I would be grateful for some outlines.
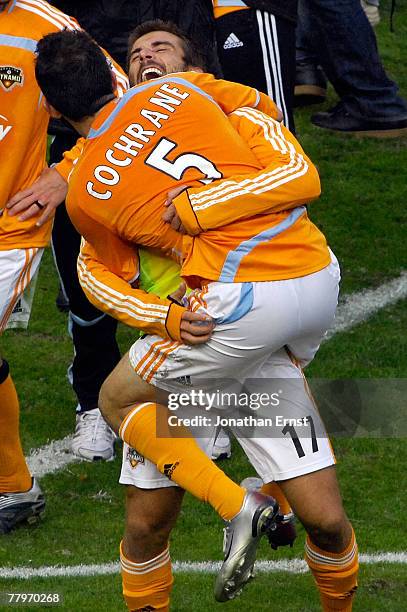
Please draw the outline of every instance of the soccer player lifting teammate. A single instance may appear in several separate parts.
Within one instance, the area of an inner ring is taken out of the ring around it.
[[[190,437],[157,437],[156,418],[167,421],[167,406],[156,403],[156,388],[171,392],[185,391],[185,378],[196,388],[202,387],[201,372],[214,379],[281,378],[303,379],[300,366],[310,361],[333,318],[337,300],[339,270],[322,234],[309,220],[303,204],[320,194],[317,172],[289,131],[253,107],[273,112],[270,102],[252,89],[191,72],[160,77],[131,89],[121,100],[108,102],[95,114],[89,81],[95,73],[106,84],[103,98],[112,94],[111,75],[104,70],[97,47],[86,36],[64,33],[47,37],[39,44],[36,75],[53,114],[61,113],[87,140],[70,179],[68,209],[73,221],[104,262],[119,256],[105,251],[120,238],[127,249],[132,244],[155,248],[172,255],[182,253],[182,275],[193,290],[186,301],[191,311],[186,319],[186,309],[140,292],[131,304],[143,330],[161,333],[138,340],[103,386],[100,407],[109,422],[143,462],[147,487],[152,478],[157,486],[154,506],[166,507],[171,480],[213,506],[228,523],[226,556],[214,590],[220,602],[232,598],[249,578],[260,534],[269,529],[277,508],[273,499],[258,493],[248,493],[224,475]],[[320,590],[324,608],[350,610],[357,572],[357,550],[353,532],[343,509],[335,475],[333,453],[303,382],[292,401],[317,426],[318,438],[301,438],[301,452],[284,438],[238,439],[263,482],[277,480],[308,533],[307,558]],[[124,590],[129,609],[167,609],[172,581],[167,540],[182,497],[172,494],[172,512],[162,514],[163,526],[141,538],[144,549],[133,554],[128,540],[122,552]],[[224,113],[234,113],[240,132],[258,145],[252,151],[233,129]],[[163,221],[163,202],[176,185],[186,188],[174,201]],[[101,291],[98,299],[113,311],[119,280],[107,300]],[[73,93],[69,98],[59,96],[62,79]],[[166,222],[183,227],[188,235],[183,237]],[[193,313],[205,323],[197,333]],[[164,477],[152,476],[153,464]],[[77,63],[66,70],[67,57]],[[183,49],[170,40],[176,52]]]

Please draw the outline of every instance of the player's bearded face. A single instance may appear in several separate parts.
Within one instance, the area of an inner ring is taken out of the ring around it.
[[[130,84],[133,85],[163,76],[169,73],[184,71],[188,68],[185,63],[182,42],[178,37],[168,32],[160,31],[148,33],[135,41],[130,54],[129,73]]]

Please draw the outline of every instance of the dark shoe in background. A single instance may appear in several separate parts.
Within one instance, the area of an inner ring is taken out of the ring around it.
[[[326,97],[327,81],[324,73],[321,67],[313,64],[309,64],[297,63],[296,70],[296,80],[294,92],[294,106],[297,107],[306,106],[323,102]]]
[[[325,129],[336,131],[361,137],[392,138],[399,137],[407,134],[407,116],[391,117],[379,117],[367,118],[357,117],[350,114],[342,103],[338,103],[334,108],[324,112],[318,112],[311,116],[311,122],[316,126]]]
[[[275,528],[269,531],[268,537],[271,548],[275,550],[283,546],[288,546],[292,547],[297,536],[297,533],[295,523],[295,517],[292,511],[288,515],[279,515],[276,517]]]

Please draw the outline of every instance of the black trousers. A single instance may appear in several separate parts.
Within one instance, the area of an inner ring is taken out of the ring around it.
[[[216,19],[216,30],[218,54],[225,79],[251,86],[269,95],[276,103],[283,113],[283,122],[294,133],[293,104],[293,97],[295,81],[295,23],[270,13],[258,10],[249,9],[232,12]]]
[[[100,388],[105,379],[109,375],[120,359],[120,352],[116,340],[117,321],[95,308],[87,299],[79,283],[76,266],[77,257],[79,252],[81,238],[73,226],[66,211],[65,204],[61,204],[56,211],[52,235],[52,245],[56,267],[61,281],[61,286],[69,301],[70,310],[69,315],[69,324],[74,346],[74,357],[72,365],[72,386],[77,396],[81,411],[90,410],[98,406],[98,397]],[[70,134],[56,135],[50,151],[50,163],[54,163],[60,160],[64,151],[70,149],[76,141],[76,137]]]

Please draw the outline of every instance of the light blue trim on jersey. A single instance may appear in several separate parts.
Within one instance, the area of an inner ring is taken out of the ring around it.
[[[79,317],[70,311],[69,313],[69,317],[71,321],[75,322],[78,326],[83,327],[90,327],[98,323],[106,317],[106,314],[102,314],[102,315],[96,318],[89,321],[90,320],[85,320]]]
[[[8,14],[9,12],[10,14],[15,7],[17,0],[13,0],[13,3],[12,1],[11,5],[8,10]]]
[[[216,320],[216,324],[224,324],[233,323],[239,320],[245,316],[251,309],[253,305],[253,283],[249,282],[242,283],[240,299],[239,302],[234,310],[227,316]]]
[[[127,103],[135,96],[146,89],[154,87],[158,90],[161,84],[168,83],[174,83],[183,85],[205,97],[218,106],[215,100],[211,96],[201,89],[187,80],[179,77],[173,77],[166,75],[166,76],[153,79],[149,82],[142,85],[135,86],[126,92],[117,102],[115,108],[111,113],[97,130],[91,129],[88,135],[88,139],[90,139],[98,137],[108,130],[116,117]]]
[[[218,0],[217,5],[219,7],[244,7],[248,8],[247,4],[241,0]]]
[[[0,46],[5,46],[23,49],[30,51],[33,53],[36,51],[37,46],[37,42],[36,40],[10,35],[0,34]]]
[[[266,242],[272,239],[276,236],[290,227],[305,213],[306,209],[303,205],[294,209],[287,218],[280,223],[258,234],[250,239],[243,242],[235,249],[229,253],[225,261],[219,278],[219,282],[233,282],[240,266],[242,259],[261,243]]]

